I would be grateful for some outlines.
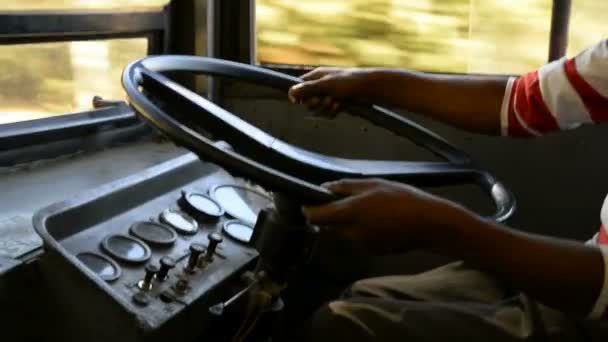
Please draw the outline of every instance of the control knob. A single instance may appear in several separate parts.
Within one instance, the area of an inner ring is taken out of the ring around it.
[[[166,280],[168,276],[169,271],[175,267],[176,263],[174,259],[170,257],[166,256],[165,256],[160,259],[160,269],[157,274],[156,276],[157,280],[162,281]]]
[[[154,278],[155,275],[159,272],[159,268],[156,264],[148,263],[145,267],[145,275],[143,280],[139,281],[138,286],[138,288],[144,291],[149,291],[152,287],[152,282]]]
[[[208,262],[212,262],[213,260],[213,256],[217,248],[217,247],[223,240],[222,236],[218,233],[217,232],[213,232],[208,235],[209,244],[208,245],[204,259]]]
[[[186,272],[193,273],[195,270],[197,266],[200,256],[205,252],[205,248],[204,245],[197,243],[192,243],[189,248],[190,250],[190,254],[185,268]]]

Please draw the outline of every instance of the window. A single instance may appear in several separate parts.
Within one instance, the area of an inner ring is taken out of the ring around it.
[[[547,61],[551,20],[552,0],[357,0],[257,0],[258,60],[262,63],[318,65],[369,66],[388,66],[438,72],[505,74],[522,73],[541,66]],[[594,5],[595,16],[602,19],[607,5]],[[604,11],[599,11],[597,7],[602,7]],[[587,3],[597,3],[592,0]]]
[[[79,41],[33,43],[27,38],[15,45],[0,45],[0,124],[8,123],[88,110],[92,109],[92,98],[96,95],[112,100],[124,100],[120,78],[122,70],[130,62],[148,54],[149,36],[139,33],[133,33],[142,36],[137,38],[112,38],[114,26],[108,26],[104,29],[105,40],[85,40],[91,38],[75,36]],[[170,1],[168,0],[4,0],[0,4],[0,10],[7,16],[23,16],[36,15],[41,10],[51,10],[59,16],[62,10],[83,10],[110,9],[120,12],[153,7],[158,8]],[[65,25],[67,31],[81,29],[74,25]],[[102,15],[92,19],[85,13],[89,21],[95,20],[103,21]],[[36,42],[36,34],[24,35]],[[124,25],[119,24],[117,28],[124,34]],[[64,18],[53,22],[67,22]],[[130,16],[126,13],[125,20],[130,20]],[[138,16],[146,14],[142,11]]]
[[[124,99],[120,78],[124,65],[147,54],[147,39],[143,38],[97,41],[91,41],[0,46],[0,124],[39,118],[92,109],[92,97],[98,95],[107,99]]]
[[[577,0],[572,2],[571,16],[569,30],[569,35],[568,56],[574,56],[584,49],[594,44],[603,39],[608,38],[608,22],[606,19],[606,14],[608,10],[608,2],[604,1],[590,0]]]
[[[167,4],[170,0],[2,0],[0,3],[0,11],[11,10],[43,10],[72,9],[131,9],[141,7],[158,7]]]

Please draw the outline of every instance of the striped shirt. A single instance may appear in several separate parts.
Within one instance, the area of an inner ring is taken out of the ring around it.
[[[536,137],[555,131],[572,129],[584,124],[608,122],[608,39],[600,42],[582,52],[574,58],[564,58],[550,63],[537,70],[516,78],[509,78],[504,96],[501,112],[501,129],[503,135],[522,137]],[[599,231],[587,244],[597,246],[602,252],[604,259],[604,285],[590,314],[591,319],[608,318],[608,195],[602,207],[600,216],[601,222]]]

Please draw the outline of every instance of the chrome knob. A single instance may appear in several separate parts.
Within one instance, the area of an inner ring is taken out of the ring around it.
[[[139,289],[143,290],[144,291],[149,291],[152,287],[152,283],[155,276],[159,271],[159,267],[157,265],[150,263],[148,263],[145,267],[145,275],[143,280],[139,281],[137,285]]]

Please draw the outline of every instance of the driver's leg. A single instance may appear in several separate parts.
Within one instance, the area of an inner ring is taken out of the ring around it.
[[[495,303],[515,294],[507,285],[496,278],[484,272],[469,267],[459,261],[442,266],[420,274],[405,276],[390,276],[365,279],[355,282],[345,293],[344,297],[370,297],[389,298],[401,300],[442,301],[442,302],[465,301],[484,303]]]
[[[461,341],[536,341],[546,334],[564,341],[577,341],[579,333],[574,323],[557,312],[538,305],[522,295],[514,294],[498,280],[482,272],[468,268],[459,261],[418,275],[375,278],[357,281],[341,300],[332,302],[317,312],[313,320],[308,341],[318,341],[342,339],[350,341],[442,341],[446,340]]]
[[[525,308],[517,302],[495,305],[464,302],[452,302],[448,303],[411,301],[367,297],[335,301],[320,310],[313,319],[308,341],[347,341],[352,342],[375,341],[405,341],[409,342],[428,341],[506,342],[523,341],[582,341],[583,337],[574,324],[563,325],[559,331],[554,331],[548,336],[535,333],[536,328],[530,320]]]

